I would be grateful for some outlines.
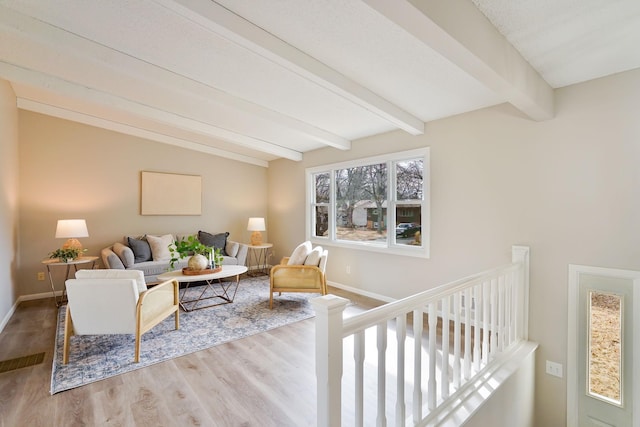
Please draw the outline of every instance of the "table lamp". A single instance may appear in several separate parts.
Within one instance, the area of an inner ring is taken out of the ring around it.
[[[262,237],[261,232],[266,230],[264,218],[252,217],[254,218],[249,218],[247,230],[252,232],[250,240],[252,246],[258,246],[262,245]]]
[[[85,219],[70,219],[68,220],[58,220],[55,235],[56,238],[69,238],[62,247],[62,249],[77,249],[82,252],[83,248],[82,245],[77,238],[89,236]]]

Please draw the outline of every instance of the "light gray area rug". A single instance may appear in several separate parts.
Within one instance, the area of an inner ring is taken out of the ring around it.
[[[233,303],[187,312],[180,311],[180,330],[174,330],[174,317],[171,316],[142,336],[140,363],[134,363],[134,335],[75,336],[71,338],[69,364],[62,365],[65,313],[66,305],[59,308],[51,384],[51,394],[74,388],[184,355],[312,317],[314,312],[309,301],[318,295],[313,294],[287,293],[274,297],[274,310],[269,310],[269,278],[265,276],[256,278],[242,278]]]

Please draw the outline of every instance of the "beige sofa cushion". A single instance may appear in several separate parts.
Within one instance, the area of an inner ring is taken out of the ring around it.
[[[147,240],[151,249],[153,261],[167,261],[171,259],[171,254],[169,250],[169,246],[174,243],[174,239],[172,234],[166,234],[168,235],[158,236],[147,235]]]

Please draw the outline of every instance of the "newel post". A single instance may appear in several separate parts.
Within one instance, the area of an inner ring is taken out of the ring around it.
[[[520,339],[527,341],[528,338],[529,297],[530,259],[530,248],[527,246],[512,246],[512,263],[522,263],[522,267],[518,276],[518,305],[516,313],[517,331]]]
[[[327,295],[310,300],[316,313],[316,365],[317,387],[317,427],[339,427],[341,422],[341,386],[343,362],[343,335],[342,331],[343,321],[343,312],[349,300],[333,295]]]

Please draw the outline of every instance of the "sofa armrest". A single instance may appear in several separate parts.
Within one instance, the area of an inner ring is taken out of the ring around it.
[[[106,269],[125,269],[125,267],[121,260],[118,256],[113,250],[113,246],[111,246],[101,250],[101,255],[102,261]]]

